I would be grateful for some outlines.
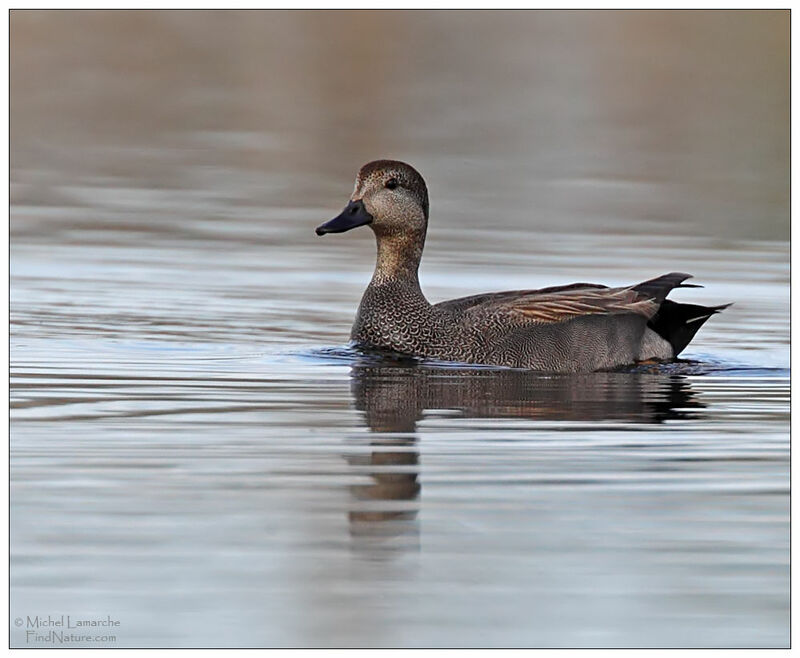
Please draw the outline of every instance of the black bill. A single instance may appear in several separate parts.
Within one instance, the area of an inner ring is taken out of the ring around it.
[[[316,234],[320,236],[329,233],[341,233],[373,222],[373,217],[367,211],[361,199],[357,201],[351,201],[340,215],[316,228]]]

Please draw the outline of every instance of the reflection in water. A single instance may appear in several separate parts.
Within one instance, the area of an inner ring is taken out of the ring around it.
[[[356,408],[365,413],[365,423],[373,433],[381,434],[379,438],[371,437],[368,444],[373,450],[366,456],[360,455],[349,458],[350,463],[363,468],[372,480],[372,484],[351,486],[351,491],[359,503],[358,509],[350,512],[350,530],[358,548],[370,549],[418,547],[417,500],[420,490],[418,481],[419,467],[419,453],[417,449],[416,422],[420,413],[418,407],[411,408],[400,402],[408,395],[413,395],[414,380],[408,377],[392,378],[393,373],[415,372],[417,368],[355,366],[351,373],[351,386]]]
[[[451,419],[454,411],[462,418],[512,418],[542,421],[611,421],[658,424],[668,420],[693,419],[704,405],[695,399],[686,376],[629,372],[609,372],[551,376],[524,370],[466,369],[389,363],[380,365],[355,365],[351,372],[351,389],[356,409],[364,413],[364,421],[372,433],[368,443],[372,450],[367,456],[360,454],[348,458],[349,463],[370,476],[372,483],[351,486],[351,490],[358,503],[349,515],[351,535],[358,540],[355,548],[376,549],[406,549],[418,545],[419,531],[416,521],[420,491],[417,422],[444,410]]]
[[[374,449],[367,455],[359,455],[348,458],[349,463],[362,469],[373,481],[369,484],[351,485],[351,491],[358,502],[357,507],[349,512],[350,532],[355,542],[354,548],[371,552],[388,550],[418,548],[419,529],[417,523],[417,501],[420,491],[418,480],[419,468],[419,453],[417,449],[417,439],[413,435],[407,437],[385,438],[370,441],[369,445]]]

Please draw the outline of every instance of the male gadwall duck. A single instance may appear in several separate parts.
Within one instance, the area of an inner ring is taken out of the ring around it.
[[[699,287],[683,283],[691,275],[672,272],[632,286],[612,288],[597,284],[581,283],[530,290],[487,293],[431,304],[422,293],[417,273],[425,241],[429,212],[428,190],[422,176],[411,166],[400,161],[380,160],[366,164],[359,172],[349,204],[340,215],[315,229],[317,234],[338,233],[368,224],[377,239],[377,264],[371,281],[362,298],[350,338],[360,346],[426,358],[474,364],[515,367],[551,372],[587,372],[614,368],[643,361],[675,359],[709,317],[728,305],[709,307],[674,302],[665,298],[676,287]]]

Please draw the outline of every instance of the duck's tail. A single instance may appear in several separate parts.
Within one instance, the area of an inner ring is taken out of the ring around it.
[[[648,326],[670,343],[676,358],[690,342],[702,325],[713,315],[723,310],[732,304],[727,304],[711,307],[675,302],[666,298],[662,303],[657,313],[648,321]]]

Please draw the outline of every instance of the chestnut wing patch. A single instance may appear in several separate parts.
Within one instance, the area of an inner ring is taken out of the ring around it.
[[[483,293],[440,302],[434,306],[443,310],[463,312],[469,311],[475,307],[483,312],[510,305],[515,301],[541,295],[559,292],[574,291],[580,289],[601,289],[606,290],[607,286],[599,284],[583,283],[574,283],[572,284],[548,287],[539,289],[506,291],[490,293]]]
[[[649,319],[658,311],[660,304],[657,300],[629,288],[606,288],[602,289],[585,289],[539,294],[518,298],[504,305],[510,314],[524,317],[529,321],[540,323],[557,323],[587,315],[606,315],[637,314]]]

